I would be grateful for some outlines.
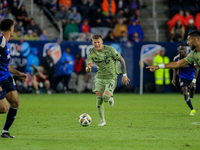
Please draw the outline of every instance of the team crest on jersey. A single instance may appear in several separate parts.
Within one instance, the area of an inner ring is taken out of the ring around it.
[[[104,59],[105,59],[105,63],[107,64],[111,61],[110,60],[109,61],[107,56],[105,56]]]
[[[181,86],[185,83],[181,82],[180,85]]]
[[[56,43],[47,43],[44,45],[43,52],[43,57],[47,56],[46,55],[47,48],[48,49],[52,50],[51,51],[51,56],[53,59],[54,63],[57,63],[60,59],[62,54],[60,45]]]

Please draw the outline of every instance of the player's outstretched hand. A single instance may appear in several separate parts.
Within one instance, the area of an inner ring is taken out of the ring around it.
[[[150,70],[152,72],[154,72],[158,69],[160,68],[157,66],[147,66],[146,68]]]
[[[128,85],[130,80],[127,76],[123,76],[122,79],[123,86],[124,85]]]
[[[28,79],[28,78],[27,74],[20,72],[18,76],[25,81],[29,80]]]
[[[174,78],[171,82],[173,86],[176,86],[176,80]]]

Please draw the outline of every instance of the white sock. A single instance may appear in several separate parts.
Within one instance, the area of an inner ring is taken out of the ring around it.
[[[2,130],[2,133],[7,133],[9,131],[5,130]]]

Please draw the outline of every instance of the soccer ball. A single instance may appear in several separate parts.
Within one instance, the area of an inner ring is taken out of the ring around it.
[[[81,114],[79,118],[79,123],[83,126],[89,126],[91,124],[92,120],[92,119],[89,114],[85,113],[83,114]]]

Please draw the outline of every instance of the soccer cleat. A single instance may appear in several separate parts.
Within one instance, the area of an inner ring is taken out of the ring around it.
[[[36,90],[36,94],[40,94],[40,91],[38,90]]]
[[[1,133],[1,137],[4,138],[15,138],[15,136],[12,136],[8,133],[10,132],[3,132],[5,133]]]
[[[193,109],[192,111],[191,109],[190,115],[195,115],[196,113],[195,109]]]
[[[112,107],[114,106],[114,98],[112,96],[111,98],[108,103],[109,103],[109,106]]]
[[[105,126],[106,124],[106,122],[105,121],[101,121],[99,125],[98,123],[98,126]]]
[[[48,89],[47,94],[49,94],[50,96],[51,92],[50,89],[49,91]]]

